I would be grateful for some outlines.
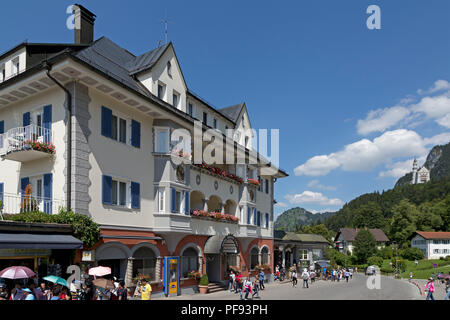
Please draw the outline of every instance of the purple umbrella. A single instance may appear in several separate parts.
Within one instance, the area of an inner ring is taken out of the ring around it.
[[[30,269],[24,266],[14,266],[3,269],[0,273],[0,278],[17,279],[30,278],[36,275],[35,274],[31,269]]]

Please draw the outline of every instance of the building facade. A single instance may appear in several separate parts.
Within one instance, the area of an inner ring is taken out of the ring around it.
[[[287,175],[252,148],[253,133],[245,102],[218,110],[187,88],[172,42],[140,55],[134,55],[105,37],[93,41],[94,15],[82,6],[74,5],[75,20],[80,19],[81,28],[75,30],[75,44],[50,44],[22,43],[0,56],[0,154],[3,160],[0,164],[0,193],[4,214],[36,210],[54,214],[62,207],[91,216],[101,227],[101,240],[94,247],[78,252],[76,259],[80,262],[110,266],[114,275],[132,285],[132,279],[139,274],[150,274],[155,291],[162,290],[163,258],[169,256],[180,257],[180,285],[187,287],[194,283],[187,277],[187,272],[197,270],[208,275],[211,282],[224,282],[228,266],[233,266],[250,276],[257,265],[273,263],[273,210],[275,181]],[[224,142],[221,147],[211,149],[212,140]],[[203,157],[207,153],[214,161],[206,162]],[[33,198],[32,203],[24,203],[24,196]]]
[[[341,228],[337,234],[335,238],[335,246],[338,251],[345,253],[349,252],[353,253],[354,244],[353,244],[356,236],[360,230],[356,228]],[[377,248],[380,249],[384,248],[389,239],[381,229],[368,229],[376,240],[377,244]]]
[[[289,268],[295,264],[299,267],[307,267],[314,266],[319,261],[323,260],[326,248],[330,247],[330,244],[323,236],[314,234],[300,234],[292,232],[275,231],[274,242],[274,269],[277,265]]]
[[[420,168],[418,167],[418,163],[416,159],[414,159],[412,173],[412,177],[411,184],[419,184],[429,182],[431,178],[430,177],[430,172],[424,165]]]
[[[417,231],[415,235],[411,241],[411,247],[420,249],[424,254],[425,259],[435,259],[444,258],[450,255],[450,232],[433,232]]]

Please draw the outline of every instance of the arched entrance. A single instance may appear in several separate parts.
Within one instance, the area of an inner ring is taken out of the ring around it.
[[[190,209],[193,210],[204,210],[204,200],[205,198],[204,194],[199,191],[192,191],[190,195]]]
[[[126,271],[127,260],[131,255],[129,248],[121,243],[117,242],[110,242],[103,244],[97,248],[95,254],[96,260],[99,266],[105,266],[111,268],[111,275],[116,277],[118,279],[124,279]]]
[[[206,260],[206,272],[211,283],[212,282],[222,282],[222,278],[221,275],[226,273],[228,268],[231,266],[237,266],[237,256],[239,253],[239,248],[237,240],[234,236],[230,235],[226,236],[211,236],[206,242],[204,247],[204,251]],[[225,269],[221,270],[224,264],[222,258],[224,259],[225,265]]]

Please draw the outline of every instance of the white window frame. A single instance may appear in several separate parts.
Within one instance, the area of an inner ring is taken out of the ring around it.
[[[213,118],[213,128],[217,130],[218,130],[218,122],[217,118]]]
[[[0,82],[1,82],[5,81],[6,77],[6,67],[4,63],[0,65]]]
[[[154,152],[157,153],[165,154],[170,153],[170,128],[168,127],[154,127]],[[164,150],[164,152],[160,150],[159,149],[160,146],[159,141],[160,143],[159,134],[159,133],[164,132],[168,133],[167,134],[166,143],[167,150]]]
[[[191,116],[192,117],[194,117],[194,104],[190,102],[188,102],[187,110],[187,114]],[[189,112],[189,107],[191,107],[191,112]]]
[[[167,73],[170,78],[172,78],[172,65],[170,61],[167,61],[167,65],[166,63],[167,69]]]
[[[20,60],[19,56],[18,56],[11,60],[12,65],[11,66],[11,75],[14,76],[19,74],[20,72]]]
[[[113,123],[113,119],[112,117],[111,128],[111,139],[120,143],[128,145],[131,145],[131,122],[132,118],[129,116],[123,113],[119,112],[115,110],[112,110],[112,116],[117,118],[117,124],[116,122],[117,128],[117,137],[115,138],[112,137],[113,133],[113,128],[112,121]],[[120,120],[125,120],[125,133],[126,137],[125,138],[125,142],[121,141],[120,138]]]
[[[111,205],[117,207],[126,208],[130,209],[131,207],[131,180],[126,179],[117,177],[112,177],[112,182],[116,181],[117,185],[117,203],[115,204],[113,203],[114,199],[112,197],[111,201]],[[120,202],[120,183],[125,183],[125,205],[121,205]],[[112,189],[112,184],[111,187]]]
[[[165,212],[165,188],[158,188],[158,212],[162,213]]]
[[[208,125],[208,120],[209,116],[208,118],[208,113],[204,111],[203,110],[202,117],[202,123],[206,125]],[[205,119],[205,114],[206,116],[206,122]]]

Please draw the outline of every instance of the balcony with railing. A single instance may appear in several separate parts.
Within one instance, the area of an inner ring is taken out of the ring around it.
[[[6,133],[0,134],[0,157],[7,160],[22,162],[32,161],[34,160],[51,157],[55,152],[55,147],[53,143],[52,131],[49,129],[34,125],[29,125],[24,127],[19,127],[8,130]]]
[[[43,212],[50,214],[54,213],[58,213],[60,209],[64,207],[64,201],[56,199],[48,198],[40,196],[4,193],[0,193],[0,212],[3,214],[16,214],[30,212],[34,212],[38,211]]]

